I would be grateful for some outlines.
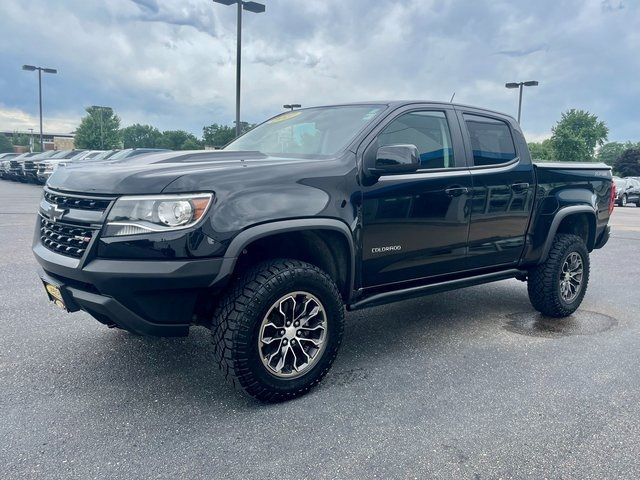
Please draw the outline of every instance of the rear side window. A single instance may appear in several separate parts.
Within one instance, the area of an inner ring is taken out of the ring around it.
[[[415,145],[420,153],[420,169],[433,169],[454,167],[453,147],[445,113],[438,111],[414,111],[400,116],[391,122],[378,136],[378,146],[383,146],[399,144],[408,144]]]
[[[470,137],[473,153],[475,166],[481,166],[494,165],[508,162],[512,160],[517,156],[515,147],[509,126],[503,121],[486,117],[464,114],[464,118]]]

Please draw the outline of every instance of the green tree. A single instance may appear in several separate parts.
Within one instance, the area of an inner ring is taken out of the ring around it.
[[[12,141],[13,145],[18,146],[30,147],[30,139],[29,135],[25,134],[21,134],[16,132],[14,132],[12,139]]]
[[[203,139],[205,145],[220,148],[224,146],[236,138],[235,130],[235,126],[229,126],[215,123],[211,125],[203,127]],[[255,124],[251,124],[243,121],[240,123],[241,127],[241,134],[243,134],[255,127]]]
[[[562,114],[561,120],[553,127],[551,141],[555,155],[555,159],[559,161],[590,161],[594,160],[594,153],[596,146],[603,145],[608,136],[608,128],[604,122],[598,120],[597,116],[586,111],[580,110],[572,109]]]
[[[6,135],[2,134],[0,134],[0,153],[14,152],[13,151],[13,145],[11,141]]]
[[[120,119],[110,107],[86,107],[87,115],[82,118],[80,124],[75,133],[75,139],[74,141],[76,148],[85,149],[111,149],[120,148],[121,144],[120,129]]]
[[[620,157],[616,161],[614,165],[614,169],[618,175],[625,177],[626,176],[640,176],[640,148],[631,148],[624,151]]]
[[[162,133],[156,128],[150,125],[135,124],[130,126],[126,127],[121,130],[121,135],[123,144],[123,148],[156,148],[162,135]]]
[[[550,138],[542,142],[538,143],[536,142],[532,142],[528,143],[528,145],[532,159],[535,161],[549,161],[554,159],[554,153]]]
[[[203,127],[203,138],[205,145],[220,148],[224,146],[235,138],[235,128],[230,126],[220,125],[215,123],[211,125]]]
[[[635,143],[628,141],[624,143],[618,142],[610,142],[603,145],[600,149],[597,155],[597,159],[602,162],[606,163],[608,165],[613,166],[617,160],[621,157],[625,150],[633,148],[640,148],[640,143]]]
[[[201,148],[201,142],[192,134],[182,130],[169,130],[163,132],[158,144],[159,148],[166,148],[176,150],[193,149],[194,145],[196,149]]]
[[[204,148],[203,142],[194,137],[195,138],[188,138],[182,145],[180,149],[181,150],[200,150]]]

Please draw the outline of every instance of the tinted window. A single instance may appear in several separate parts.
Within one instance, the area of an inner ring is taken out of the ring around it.
[[[378,147],[383,146],[401,144],[410,144],[417,146],[420,156],[421,168],[426,169],[454,167],[454,161],[452,143],[447,120],[444,112],[424,111],[405,113],[391,122],[378,136]]]
[[[517,156],[514,144],[509,127],[505,122],[499,120],[478,116],[465,114],[464,118],[470,137],[474,159],[474,165],[479,166],[493,165],[508,162],[512,160]]]

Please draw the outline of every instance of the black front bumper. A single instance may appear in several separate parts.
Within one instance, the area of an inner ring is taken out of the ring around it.
[[[214,292],[226,284],[228,277],[223,266],[224,258],[169,260],[129,260],[93,259],[84,263],[80,260],[53,252],[37,241],[33,248],[34,255],[42,267],[41,276],[43,280],[59,287],[69,311],[84,310],[101,322],[110,325],[115,325],[139,334],[159,336],[185,336],[192,322],[198,295],[208,292]]]

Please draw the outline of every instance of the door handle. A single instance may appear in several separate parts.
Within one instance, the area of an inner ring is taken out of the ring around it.
[[[525,182],[521,183],[516,183],[511,185],[511,189],[515,192],[522,192],[529,189],[530,185],[529,183]]]
[[[445,192],[448,196],[453,197],[457,197],[466,193],[470,190],[466,187],[452,187],[450,188],[445,189]]]

